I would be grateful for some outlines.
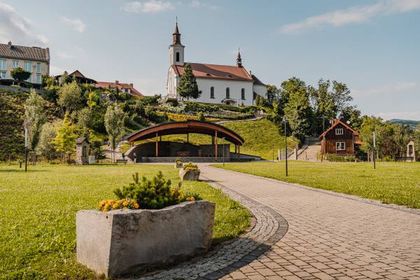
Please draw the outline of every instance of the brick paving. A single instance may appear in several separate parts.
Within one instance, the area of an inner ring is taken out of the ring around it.
[[[238,239],[222,245],[206,256],[161,272],[140,279],[365,279],[420,279],[420,211],[402,207],[385,205],[360,198],[294,185],[250,175],[215,168],[201,164],[202,178],[210,178],[214,181],[213,185],[220,187],[232,197],[248,207],[256,217],[256,223],[250,232]]]
[[[220,279],[420,279],[420,211],[396,206],[390,206],[350,196],[294,185],[250,175],[204,166],[200,166],[204,175],[243,195],[268,206],[280,214],[288,221],[289,230],[283,238],[255,260],[233,272],[226,275]]]

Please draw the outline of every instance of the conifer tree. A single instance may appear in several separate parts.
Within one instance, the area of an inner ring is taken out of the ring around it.
[[[201,91],[199,91],[195,76],[194,77],[191,65],[187,64],[186,64],[184,68],[184,73],[181,77],[179,85],[177,88],[177,91],[180,96],[187,99],[192,98],[196,99],[200,97],[201,93]]]

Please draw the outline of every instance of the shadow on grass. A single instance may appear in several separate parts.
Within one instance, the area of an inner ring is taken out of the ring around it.
[[[28,169],[27,172],[23,169],[0,169],[0,173],[32,173],[46,172],[50,172],[50,170],[34,170]]]

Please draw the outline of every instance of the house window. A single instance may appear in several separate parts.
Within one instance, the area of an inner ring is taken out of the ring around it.
[[[27,61],[28,62],[25,62],[24,70],[28,72],[32,72],[32,63]]]
[[[19,67],[19,61],[18,60],[14,60],[13,63],[13,68],[15,68]]]
[[[344,133],[344,129],[342,128],[336,128],[335,130],[335,134],[338,135],[343,135]]]
[[[36,83],[41,84],[42,80],[41,74],[39,73],[37,73],[36,76]]]
[[[230,99],[230,89],[228,86],[226,89],[226,99]]]
[[[0,71],[0,79],[5,79],[6,77],[6,71]]]
[[[36,71],[37,73],[41,73],[41,63],[37,63],[36,66]]]
[[[178,52],[176,52],[176,62],[179,62],[180,60],[180,53]]]
[[[336,142],[336,150],[338,151],[342,151],[346,149],[346,147],[345,142]]]
[[[213,99],[215,98],[214,93],[214,87],[211,87],[210,90],[210,98]]]
[[[245,100],[245,90],[243,87],[241,90],[241,99],[244,100]]]
[[[0,59],[0,70],[6,70],[6,61],[4,59]]]

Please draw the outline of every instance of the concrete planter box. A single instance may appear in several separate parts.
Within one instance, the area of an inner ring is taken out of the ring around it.
[[[180,169],[179,174],[181,180],[184,181],[198,181],[199,179],[200,171],[199,169],[195,170],[188,170]]]
[[[77,250],[77,260],[99,274],[103,274],[107,277],[113,277],[138,272],[152,267],[172,264],[189,258],[195,255],[205,253],[211,245],[212,231],[214,219],[215,204],[207,201],[197,201],[195,202],[186,202],[158,210],[115,210],[108,212],[102,212],[95,210],[83,210],[78,212],[76,216]]]

